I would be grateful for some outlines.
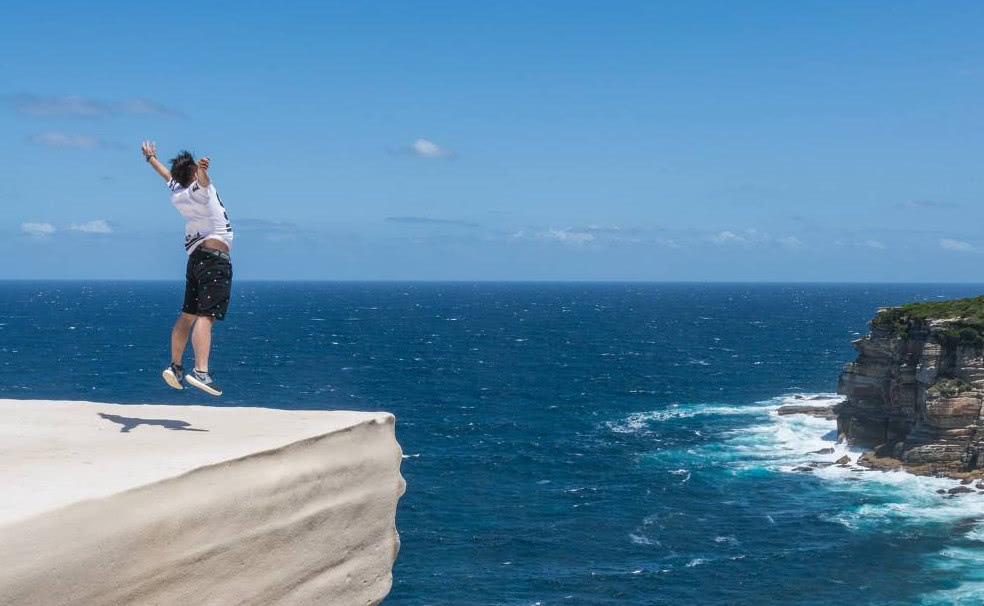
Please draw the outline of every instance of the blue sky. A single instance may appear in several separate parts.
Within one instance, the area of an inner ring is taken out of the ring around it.
[[[2,278],[179,279],[183,276],[183,223],[138,151],[141,139],[154,138],[164,159],[183,148],[212,157],[212,175],[236,229],[235,264],[240,279],[982,281],[984,98],[984,5],[976,2],[437,2],[287,2],[273,3],[20,3],[7,6],[0,24],[0,166]]]

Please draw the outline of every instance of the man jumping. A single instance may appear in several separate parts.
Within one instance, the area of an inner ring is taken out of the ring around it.
[[[210,377],[208,365],[213,322],[225,319],[231,291],[232,269],[230,251],[233,235],[227,213],[207,172],[211,161],[203,156],[197,163],[189,152],[183,151],[170,161],[170,171],[156,157],[156,144],[145,140],[142,145],[142,152],[146,160],[168,184],[171,201],[185,219],[185,249],[189,256],[186,273],[186,286],[182,311],[172,330],[171,341],[171,363],[163,372],[164,380],[174,389],[183,389],[182,380],[214,396],[220,396],[223,392]],[[182,366],[183,355],[190,332],[195,358],[194,370],[186,375]]]

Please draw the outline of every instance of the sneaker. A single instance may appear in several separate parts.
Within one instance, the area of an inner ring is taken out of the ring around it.
[[[208,372],[205,372],[195,369],[186,376],[186,380],[189,384],[198,388],[214,396],[220,396],[223,392],[213,381]]]
[[[172,363],[163,372],[163,377],[167,384],[173,388],[181,390],[183,388],[182,381],[184,377],[184,372],[183,367]]]

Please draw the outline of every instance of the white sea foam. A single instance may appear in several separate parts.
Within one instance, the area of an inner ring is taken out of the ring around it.
[[[958,575],[965,580],[956,588],[936,591],[923,596],[921,603],[928,605],[973,605],[977,606],[984,602],[984,550],[978,549],[958,547],[946,547],[938,552],[930,563],[933,568],[944,572],[949,576]]]
[[[965,533],[964,537],[972,541],[980,542],[984,542],[984,522],[978,522],[971,530]]]
[[[831,482],[831,489],[872,495],[889,501],[876,504],[869,503],[828,515],[827,519],[855,530],[875,527],[885,524],[913,524],[954,522],[971,518],[984,518],[984,494],[967,494],[945,499],[935,491],[954,487],[958,484],[952,479],[918,476],[901,471],[891,472],[866,471],[855,465],[861,449],[836,443],[836,421],[802,415],[780,416],[773,411],[765,423],[757,423],[729,432],[719,453],[729,457],[741,469],[761,467],[780,472],[791,472],[794,468],[814,461],[833,462],[846,455],[850,457],[851,465],[844,467],[833,465],[816,468],[811,476]],[[799,399],[789,395],[778,399],[781,404],[831,405],[840,401],[840,397],[833,394],[803,394]],[[967,539],[984,542],[984,522],[967,533]],[[821,455],[815,452],[832,447],[834,453]]]
[[[817,467],[807,476],[824,482],[830,490],[854,494],[866,498],[853,500],[859,504],[826,514],[823,519],[859,533],[892,531],[929,524],[959,524],[975,521],[971,527],[963,529],[945,549],[927,556],[927,566],[952,572],[964,581],[957,588],[928,594],[922,597],[924,604],[984,604],[984,493],[962,494],[951,498],[936,491],[959,485],[954,479],[917,476],[902,471],[886,472],[864,470],[855,464],[862,449],[836,443],[836,421],[805,415],[779,415],[776,410],[782,405],[829,406],[843,401],[837,394],[802,394],[787,395],[743,406],[709,403],[701,405],[677,405],[655,411],[636,413],[608,424],[609,431],[647,436],[660,425],[699,416],[729,416],[744,415],[748,423],[718,435],[724,438],[679,450],[654,450],[653,454],[672,466],[666,471],[682,476],[703,466],[699,461],[713,460],[715,465],[726,465],[736,474],[762,470],[805,477],[794,468],[814,462],[832,463],[846,455],[852,462],[844,468],[835,464]],[[650,524],[648,520],[629,537],[637,544],[655,544],[647,536]],[[740,543],[732,536],[716,536],[714,542],[732,548]],[[705,559],[693,557],[685,567],[694,567],[705,563]],[[773,518],[766,512],[765,519],[774,524]],[[821,455],[818,451],[833,449],[831,453]]]
[[[761,404],[738,406],[730,405],[683,405],[675,404],[663,409],[653,411],[632,413],[620,421],[610,421],[607,425],[611,431],[618,433],[626,433],[643,432],[648,429],[651,424],[677,419],[691,418],[702,415],[735,415],[764,416],[775,410],[776,404]]]
[[[635,544],[644,545],[652,545],[659,546],[659,542],[644,536],[633,533],[630,533],[629,537],[631,541]]]
[[[984,594],[984,581],[972,581],[961,583],[956,589],[937,591],[923,597],[921,604],[928,606],[979,606],[982,602]]]

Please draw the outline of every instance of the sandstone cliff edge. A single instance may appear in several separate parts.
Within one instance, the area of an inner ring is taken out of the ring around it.
[[[0,570],[0,603],[22,606],[221,605],[369,605],[379,603],[391,589],[391,570],[400,545],[395,526],[396,504],[404,489],[394,416],[384,413],[179,406],[114,405],[102,403],[0,400],[0,542],[4,554]]]

